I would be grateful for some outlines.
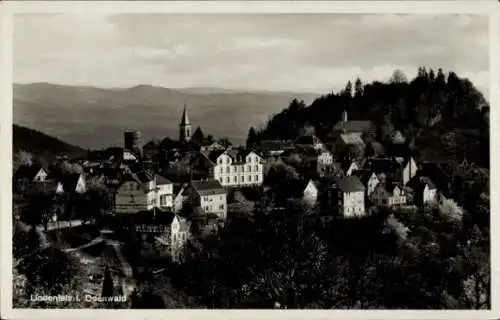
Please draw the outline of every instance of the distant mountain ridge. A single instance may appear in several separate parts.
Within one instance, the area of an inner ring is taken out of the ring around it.
[[[292,99],[304,100],[308,105],[319,95],[314,93],[303,93],[224,89],[203,87],[195,88],[173,89],[147,85],[139,85],[128,88],[100,88],[89,86],[71,86],[46,83],[34,83],[30,84],[14,84],[13,118],[15,124],[31,128],[59,138],[72,144],[91,149],[123,145],[123,130],[134,128],[142,131],[144,144],[153,138],[171,137],[176,139],[183,105],[187,104],[190,119],[194,129],[199,125],[206,134],[212,134],[217,137],[228,137],[235,143],[244,143],[249,127],[263,125],[269,117],[287,107]]]

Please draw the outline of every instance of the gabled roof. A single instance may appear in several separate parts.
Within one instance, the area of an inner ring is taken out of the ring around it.
[[[215,164],[219,156],[225,152],[225,150],[217,149],[219,150],[214,150],[208,153],[204,153],[204,154],[211,162]]]
[[[409,187],[415,191],[419,192],[423,191],[426,185],[432,190],[432,189],[436,189],[436,186],[430,178],[425,176],[416,176],[410,180],[407,185]]]
[[[152,174],[146,171],[141,171],[137,173],[124,174],[122,178],[122,181],[134,181],[141,185],[149,182],[153,180],[154,178]]]
[[[154,149],[158,147],[159,147],[159,146],[161,142],[157,139],[154,139],[150,141],[143,146],[143,149]]]
[[[357,132],[350,132],[346,133],[342,133],[340,136],[341,141],[345,144],[350,145],[364,145],[364,142],[362,138],[361,139],[361,134]]]
[[[371,121],[367,120],[353,120],[349,121],[339,121],[334,127],[334,131],[339,131],[339,130],[347,133],[352,132],[358,132],[360,133],[369,131],[373,131],[375,127],[374,125]]]
[[[350,192],[365,191],[365,188],[359,178],[355,176],[347,176],[342,178],[335,181],[335,184],[341,191],[346,192]]]
[[[367,150],[370,150],[370,148],[373,152],[373,156],[380,156],[385,154],[386,153],[386,149],[385,148],[381,143],[377,142],[371,142],[367,144]]]
[[[156,182],[157,185],[166,185],[171,184],[173,183],[169,180],[158,174],[155,174]]]
[[[366,185],[374,173],[371,171],[367,169],[357,169],[359,170],[354,170],[352,173],[352,175],[358,177],[363,184],[364,185]]]
[[[193,180],[192,182],[191,180],[191,185],[196,192],[201,195],[207,195],[224,194],[227,192],[226,191],[219,182],[220,181],[214,180]]]

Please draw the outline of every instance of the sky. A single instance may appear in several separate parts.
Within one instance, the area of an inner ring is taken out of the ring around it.
[[[446,72],[453,70],[460,76],[467,77],[484,93],[488,93],[489,71],[489,53],[488,16],[475,15],[399,15],[377,14],[366,15],[328,14],[147,14],[91,14],[80,15],[48,14],[19,14],[14,17],[13,52],[14,59],[13,76],[16,83],[44,82],[72,85],[87,85],[99,87],[127,87],[144,84],[173,88],[194,87],[218,87],[232,89],[249,89],[324,93],[342,89],[348,80],[354,80],[359,76],[365,83],[376,80],[387,81],[395,68],[401,69],[410,79],[415,76],[418,66],[441,68]]]

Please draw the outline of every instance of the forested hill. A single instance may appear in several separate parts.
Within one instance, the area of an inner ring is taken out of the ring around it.
[[[439,161],[455,159],[460,160],[467,159],[485,167],[489,167],[489,105],[483,96],[468,79],[461,79],[453,72],[446,73],[440,69],[436,71],[420,67],[415,78],[409,82],[401,71],[396,70],[388,83],[376,82],[365,84],[358,78],[353,84],[349,80],[345,89],[338,93],[331,93],[320,97],[307,107],[302,102],[295,100],[285,109],[271,118],[263,129],[258,130],[253,138],[259,141],[265,139],[294,139],[306,123],[313,124],[317,137],[325,139],[331,132],[334,125],[340,120],[343,110],[348,110],[349,120],[371,120],[379,129],[377,140],[382,140],[396,130],[400,130],[410,141],[414,141],[416,157]]]
[[[13,124],[13,167],[16,168],[21,160],[19,159],[20,153],[23,153],[31,155],[35,161],[45,165],[50,164],[57,156],[66,155],[71,157],[82,156],[86,154],[85,150],[67,143],[56,138],[32,129]]]

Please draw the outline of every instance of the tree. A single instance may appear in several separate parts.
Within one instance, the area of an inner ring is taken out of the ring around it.
[[[112,297],[114,294],[114,288],[113,281],[108,265],[106,264],[104,272],[104,277],[102,286],[101,297]]]
[[[73,163],[66,160],[60,163],[59,166],[58,166],[61,171],[61,173],[66,174],[79,174],[83,173],[83,169],[81,165],[77,163]]]
[[[350,81],[348,81],[342,93],[344,96],[348,97],[352,97],[352,90],[353,92],[352,82]]]
[[[192,140],[197,142],[199,143],[203,143],[205,141],[205,137],[204,134],[199,126],[198,126],[193,134],[192,139]]]
[[[435,74],[433,69],[431,69],[429,73],[429,79],[431,83],[434,83],[435,79]]]
[[[391,83],[407,83],[407,78],[403,71],[399,69],[396,69],[393,73],[389,81]]]
[[[19,165],[31,166],[33,163],[33,155],[30,153],[24,150],[20,150],[18,153],[18,159]]]
[[[77,266],[74,261],[61,250],[50,246],[48,247],[40,246],[20,260],[17,267],[20,273],[25,275],[27,279],[27,296],[34,292],[35,288],[41,288],[46,293],[52,295],[60,294],[64,288],[68,286],[77,272]]]
[[[42,224],[46,226],[52,216],[52,212],[54,195],[50,191],[46,189],[42,186],[43,187],[31,189],[26,196],[27,203],[23,208],[21,215],[21,220],[30,225],[34,226]]]
[[[231,146],[231,143],[229,139],[225,137],[223,137],[218,139],[218,143],[219,143],[225,148],[229,148],[227,147]]]
[[[357,98],[362,97],[363,95],[363,85],[361,79],[358,77],[355,82],[354,92],[355,92],[354,96]]]
[[[246,147],[250,149],[254,148],[256,146],[257,140],[257,135],[254,128],[252,126],[249,130],[249,131],[246,143]]]

